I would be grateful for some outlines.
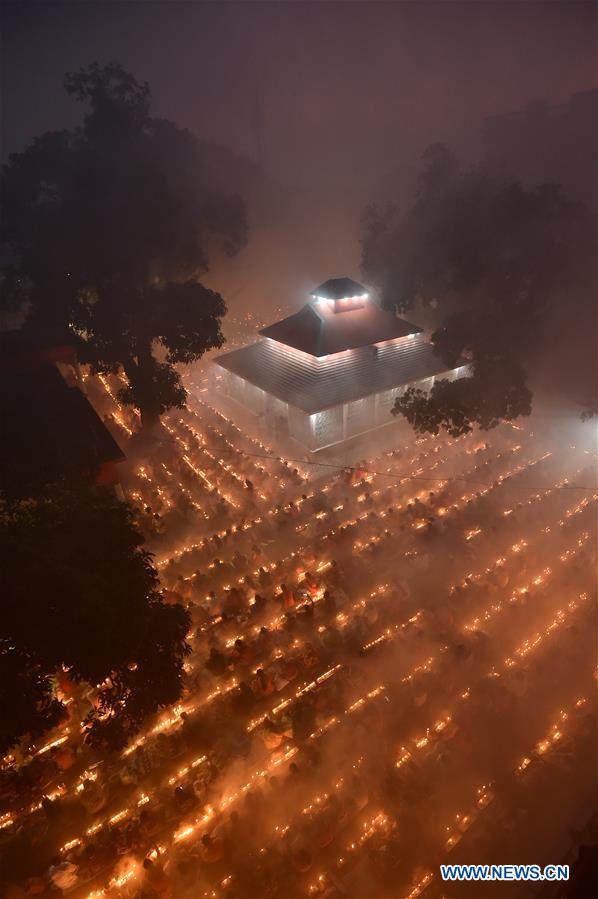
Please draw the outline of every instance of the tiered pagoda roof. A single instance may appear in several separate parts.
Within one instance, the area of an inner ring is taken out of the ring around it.
[[[259,332],[266,339],[218,357],[216,361],[222,367],[281,400],[310,413],[442,373],[448,369],[435,354],[432,345],[423,339],[421,328],[383,309],[372,299],[364,286],[347,277],[328,280],[312,292],[312,300],[297,312]]]

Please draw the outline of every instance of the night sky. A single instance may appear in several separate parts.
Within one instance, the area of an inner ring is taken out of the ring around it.
[[[94,61],[118,60],[151,86],[155,112],[191,129],[198,137],[224,144],[263,163],[268,175],[300,198],[292,241],[301,244],[293,254],[306,285],[334,274],[358,274],[357,223],[361,209],[385,175],[396,168],[415,173],[419,154],[432,141],[445,140],[464,158],[477,159],[478,129],[485,116],[516,110],[539,96],[557,104],[576,92],[596,85],[598,7],[593,3],[521,2],[423,2],[419,3],[339,2],[203,3],[199,2],[127,2],[3,3],[2,89],[2,157],[47,129],[73,126],[82,112],[62,90],[63,73]]]
[[[254,152],[252,120],[258,93],[263,107],[266,161],[277,176],[307,180],[366,174],[373,164],[386,164],[393,156],[442,136],[448,140],[474,128],[485,115],[509,111],[538,96],[558,102],[596,82],[596,5],[588,3],[515,2],[483,3],[186,3],[158,2],[3,3],[3,151],[17,150],[35,134],[54,127],[73,124],[80,113],[62,91],[63,72],[95,60],[117,59],[151,84],[157,112],[191,128],[194,132],[244,152]]]

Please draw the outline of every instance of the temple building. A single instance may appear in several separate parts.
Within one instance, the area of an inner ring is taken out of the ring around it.
[[[224,393],[264,420],[268,428],[278,435],[291,437],[312,453],[333,446],[396,421],[390,414],[396,398],[410,385],[430,389],[436,377],[455,378],[465,374],[465,367],[447,370],[421,328],[380,307],[362,285],[348,278],[335,278],[327,281],[314,290],[308,303],[296,313],[261,330],[261,340],[216,358],[215,362],[222,369]]]

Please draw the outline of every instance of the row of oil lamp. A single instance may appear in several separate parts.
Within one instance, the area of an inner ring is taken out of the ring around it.
[[[225,809],[243,794],[258,780],[266,775],[269,769],[277,766],[290,759],[294,753],[293,748],[282,756],[275,760],[268,769],[257,772],[246,785],[236,792],[225,796],[221,804]],[[173,835],[176,842],[185,839],[195,832],[198,826],[207,824],[214,816],[214,810],[210,810],[196,822],[180,829]],[[345,715],[349,715],[362,708],[370,701],[380,695],[385,689],[384,684],[380,684],[358,700],[352,703],[345,711]],[[311,738],[316,739],[331,728],[340,722],[340,718],[332,718],[316,731]],[[441,731],[448,722],[445,720],[437,722],[437,730]],[[564,619],[561,615],[554,619],[561,625]],[[554,625],[549,625],[546,633],[553,633]]]
[[[176,716],[172,716],[172,717],[165,722],[167,726],[174,723],[178,720]],[[222,692],[219,689],[217,692],[216,690],[214,695],[217,695]],[[66,737],[63,737],[59,739],[61,743],[65,738]],[[49,744],[47,748],[50,748],[51,745],[57,745],[55,744]],[[161,727],[155,729],[155,730],[162,729]]]

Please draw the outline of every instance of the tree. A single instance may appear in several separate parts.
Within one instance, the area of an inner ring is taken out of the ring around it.
[[[572,95],[567,102],[552,105],[543,100],[534,100],[522,108],[488,118],[482,123],[481,134],[485,163],[496,171],[502,172],[507,180],[521,180],[525,183],[560,183],[569,196],[587,203],[596,211],[598,200],[598,173],[595,165],[598,154],[598,89],[595,88]]]
[[[431,340],[447,368],[470,362],[471,374],[458,382],[438,380],[428,395],[410,388],[397,402],[393,412],[404,415],[418,431],[436,431],[442,427],[453,433],[463,433],[476,424],[487,429],[531,411],[532,387],[566,393],[581,409],[592,407],[596,381],[596,331],[595,274],[596,218],[583,204],[567,199],[557,185],[542,185],[530,191],[517,184],[503,184],[482,168],[462,172],[446,147],[435,144],[426,151],[415,203],[403,218],[392,205],[381,211],[371,207],[364,216],[363,265],[366,277],[379,287],[386,304],[406,310],[420,303],[437,322]]]
[[[474,422],[484,430],[493,429],[503,420],[510,421],[520,416],[530,414],[532,394],[525,382],[525,371],[516,364],[508,365],[505,359],[499,358],[493,371],[487,366],[477,365],[473,376],[451,381],[447,379],[436,380],[430,394],[411,386],[396,400],[391,414],[405,416],[416,432],[438,434],[442,428],[455,438],[471,431]]]
[[[102,373],[123,369],[130,381],[121,398],[141,409],[143,423],[151,425],[166,408],[184,405],[185,393],[174,364],[194,362],[206,351],[223,345],[220,323],[227,310],[222,296],[200,284],[199,279],[208,269],[210,254],[219,250],[229,255],[237,253],[246,241],[246,219],[242,200],[212,191],[197,141],[189,132],[150,114],[150,90],[119,65],[92,65],[66,77],[65,90],[89,108],[82,126],[73,131],[51,132],[40,136],[22,152],[11,156],[2,173],[3,218],[2,229],[6,262],[2,274],[6,306],[28,306],[27,328],[61,330],[76,336],[80,358]]]
[[[85,720],[86,736],[90,744],[119,750],[140,727],[146,716],[179,699],[182,690],[183,662],[189,648],[185,638],[191,622],[183,606],[163,604],[158,589],[158,577],[136,528],[131,507],[117,500],[110,490],[85,486],[68,487],[56,485],[48,487],[36,500],[1,505],[0,512],[0,539],[4,550],[0,580],[4,605],[0,625],[0,751],[5,752],[27,734],[36,737],[57,723],[66,711],[53,692],[53,677],[64,673],[74,683],[100,684],[99,702]]]

